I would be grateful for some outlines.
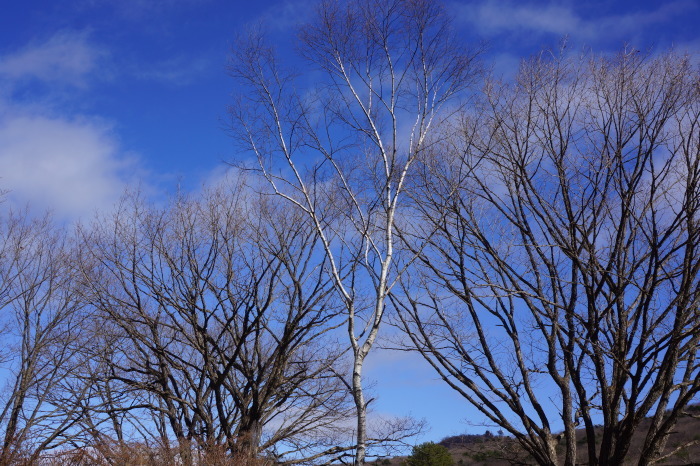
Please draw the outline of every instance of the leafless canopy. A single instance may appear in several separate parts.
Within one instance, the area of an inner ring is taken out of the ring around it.
[[[414,191],[416,213],[422,220],[402,233],[407,247],[420,255],[420,269],[394,298],[410,341],[450,385],[479,408],[486,418],[514,435],[539,464],[559,464],[556,446],[565,446],[565,465],[586,459],[592,464],[620,464],[631,457],[646,465],[660,458],[668,435],[679,415],[700,390],[700,369],[697,356],[700,325],[700,91],[697,74],[686,59],[670,54],[651,59],[628,51],[611,58],[587,57],[579,61],[545,54],[522,65],[516,84],[487,84],[482,105],[463,117],[461,138],[447,141],[425,158]],[[651,416],[640,451],[630,451],[631,436]],[[585,430],[584,456],[577,459],[577,427]]]
[[[94,445],[100,447],[111,442],[149,441],[166,451],[174,441],[184,462],[193,451],[223,448],[231,454],[252,457],[264,455],[289,461],[331,452],[346,433],[343,422],[350,408],[348,392],[335,375],[343,351],[328,332],[341,323],[331,286],[315,247],[318,239],[306,218],[280,210],[278,205],[255,196],[247,196],[241,187],[212,189],[199,199],[176,198],[166,209],[145,206],[136,199],[125,203],[113,218],[103,220],[84,235],[84,276],[90,287],[88,301],[95,310],[95,356],[102,371],[95,379],[100,396],[93,399],[98,408],[90,408],[89,431],[95,432]]]
[[[0,218],[0,464],[34,463],[45,450],[59,447],[73,439],[77,431],[76,426],[82,416],[80,402],[89,397],[90,385],[82,377],[84,358],[80,350],[83,342],[80,324],[84,315],[84,307],[74,281],[74,249],[65,231],[54,227],[49,216],[33,218],[25,211],[16,212],[6,211]]]

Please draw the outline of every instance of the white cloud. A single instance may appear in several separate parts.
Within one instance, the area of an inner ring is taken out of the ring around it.
[[[0,190],[10,190],[5,198],[9,206],[23,206],[28,204],[35,210],[50,209],[61,220],[74,220],[91,216],[95,210],[111,209],[127,187],[141,174],[139,165],[135,159],[124,154],[110,124],[99,118],[71,114],[65,110],[65,104],[74,100],[90,98],[88,86],[105,67],[107,53],[91,42],[88,33],[71,31],[60,31],[44,41],[33,41],[21,48],[0,57],[0,158]],[[41,87],[32,86],[40,81]]]
[[[87,34],[68,31],[63,31],[55,34],[45,42],[29,44],[14,53],[0,57],[0,76],[3,80],[16,83],[28,79],[36,79],[54,84],[58,83],[76,86],[83,86],[90,74],[97,70],[99,58],[104,54],[96,47],[89,43]]]
[[[0,117],[0,188],[11,190],[7,197],[11,204],[20,205],[29,203],[32,208],[51,209],[59,218],[70,220],[89,216],[97,209],[111,209],[128,183],[126,172],[135,168],[134,164],[124,161],[109,127],[101,123],[84,119],[68,119],[34,115],[16,115]]]

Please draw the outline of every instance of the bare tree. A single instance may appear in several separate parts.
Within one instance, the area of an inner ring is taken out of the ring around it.
[[[0,370],[3,375],[3,385],[0,391],[0,464],[5,465],[21,462],[34,463],[44,451],[58,447],[68,441],[77,433],[75,426],[81,416],[80,401],[88,396],[90,386],[79,381],[83,363],[79,350],[81,341],[80,328],[82,305],[76,288],[73,284],[72,248],[64,231],[54,228],[49,217],[32,219],[28,212],[10,212],[0,218],[0,334],[2,341],[0,352]]]
[[[559,465],[558,448],[564,446],[564,464],[623,464],[633,459],[647,465],[661,460],[668,435],[687,404],[697,399],[700,381],[697,353],[700,331],[700,86],[689,60],[668,53],[652,60],[627,51],[612,58],[589,57],[581,61],[545,54],[524,64],[514,85],[489,83],[480,110],[464,116],[461,139],[446,142],[425,158],[416,184],[414,208],[421,219],[403,233],[408,249],[421,254],[418,269],[395,298],[408,339],[444,379],[494,423],[511,433],[539,464]],[[576,428],[585,430],[585,451],[577,452]],[[634,435],[644,437],[638,452],[629,449]]]
[[[106,219],[85,235],[85,277],[91,288],[88,297],[101,324],[95,327],[100,352],[104,357],[99,386],[101,400],[91,419],[95,432],[115,434],[123,442],[129,441],[129,433],[151,428],[150,440],[164,452],[174,437],[181,460],[196,462],[197,451],[210,452],[223,448],[235,457],[267,455],[292,463],[304,458],[331,459],[341,451],[335,449],[339,437],[351,435],[343,421],[352,407],[347,391],[336,376],[344,351],[335,341],[331,330],[342,324],[331,283],[323,270],[324,260],[318,260],[317,236],[305,217],[283,211],[270,199],[247,196],[241,187],[221,187],[207,191],[200,199],[179,197],[163,210],[145,206],[137,200],[126,204],[112,219]]]
[[[367,404],[362,379],[362,367],[376,340],[384,316],[388,294],[407,261],[395,256],[394,228],[407,178],[420,154],[426,150],[431,132],[465,103],[460,98],[474,77],[476,53],[459,48],[453,39],[446,14],[439,4],[430,0],[321,2],[313,22],[300,30],[300,52],[316,73],[316,86],[305,91],[296,87],[296,75],[284,71],[261,36],[254,33],[238,43],[229,71],[243,90],[230,111],[232,131],[242,145],[256,156],[255,170],[267,180],[272,190],[310,218],[326,255],[328,273],[342,299],[347,318],[347,333],[353,356],[353,368],[347,383],[354,397],[357,418],[355,464],[364,465],[368,440],[373,435],[367,431]]]

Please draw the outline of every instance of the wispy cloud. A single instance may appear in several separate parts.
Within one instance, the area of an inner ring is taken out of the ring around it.
[[[258,17],[256,22],[263,24],[268,31],[283,32],[287,32],[309,21],[313,16],[318,2],[314,0],[283,0],[273,4],[268,8]]]
[[[175,86],[181,86],[191,84],[199,77],[209,72],[213,67],[210,60],[204,57],[191,58],[191,57],[180,56],[150,64],[132,65],[130,74],[134,77],[141,80],[154,81]]]
[[[96,7],[108,7],[113,15],[115,15],[120,19],[138,23],[146,22],[152,25],[159,22],[163,16],[184,9],[196,7],[200,6],[212,0],[121,0],[117,1],[111,0],[76,0],[76,4],[78,8],[87,9],[92,9]]]
[[[48,82],[54,84],[65,84],[73,86],[84,86],[89,76],[98,70],[99,61],[104,55],[103,51],[89,42],[87,32],[61,31],[44,41],[31,43],[13,53],[0,57],[0,78],[6,83],[17,84],[27,80],[36,80]]]
[[[577,39],[591,44],[601,38],[632,39],[649,26],[663,23],[690,11],[698,11],[698,3],[688,0],[677,0],[659,3],[657,8],[649,10],[640,9],[622,14],[591,16],[585,17],[574,8],[575,3],[550,1],[522,2],[511,0],[488,0],[484,2],[453,3],[459,21],[468,23],[481,34],[488,36],[507,33],[517,34],[526,40],[542,35],[553,35],[557,36],[572,35]]]
[[[486,2],[468,4],[463,7],[460,17],[474,24],[483,33],[490,34],[508,31],[527,30],[532,30],[543,33],[565,34],[572,31],[581,21],[570,8],[558,5],[548,4],[539,7],[510,1],[503,1],[491,0]]]
[[[97,209],[111,209],[137,170],[137,165],[122,154],[109,126],[99,122],[86,119],[72,119],[32,115],[14,115],[0,116],[0,187],[9,190],[8,199],[11,204],[30,204],[33,208],[53,210],[59,218],[72,220],[90,215]]]

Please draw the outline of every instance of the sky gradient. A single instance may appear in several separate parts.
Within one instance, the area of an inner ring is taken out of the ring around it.
[[[31,205],[34,210],[52,209],[61,222],[89,218],[97,210],[109,210],[127,187],[137,187],[157,200],[180,187],[190,191],[222,177],[228,166],[224,163],[237,157],[235,146],[225,131],[226,108],[235,89],[225,70],[234,37],[252,23],[261,24],[284,54],[291,54],[295,29],[312,15],[314,0],[261,0],[257,2],[204,0],[68,0],[60,2],[31,0],[6,4],[0,17],[0,189],[9,190],[3,208]],[[692,53],[697,64],[700,44],[700,0],[640,1],[575,1],[490,0],[484,1],[453,1],[445,4],[464,43],[486,43],[485,62],[506,79],[514,74],[520,60],[556,45],[567,35],[569,49],[611,54],[626,45],[652,54],[673,47],[678,53]],[[398,415],[411,414],[427,420],[431,428],[423,438],[437,440],[451,434],[484,432],[480,416],[432,374],[429,368],[415,356],[385,351],[371,354],[366,366],[369,379],[376,379],[374,411]]]

